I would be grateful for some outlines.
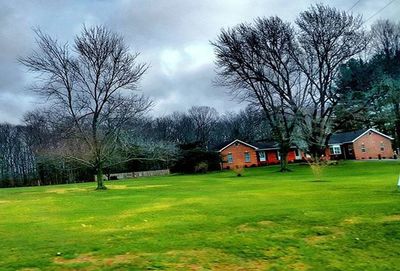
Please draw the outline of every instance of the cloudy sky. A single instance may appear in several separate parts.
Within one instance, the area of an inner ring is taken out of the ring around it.
[[[32,75],[26,73],[16,60],[17,56],[25,56],[35,48],[34,37],[32,28],[37,27],[61,41],[70,43],[75,35],[79,33],[83,24],[90,25],[102,24],[123,35],[130,47],[141,53],[140,60],[148,63],[152,66],[141,82],[141,90],[156,102],[152,115],[165,115],[177,110],[185,110],[193,105],[207,105],[215,107],[219,112],[239,110],[243,106],[230,98],[224,89],[213,86],[212,81],[214,77],[213,52],[209,42],[215,39],[221,28],[233,26],[241,22],[251,21],[258,16],[277,15],[288,21],[293,21],[298,13],[314,3],[325,3],[347,11],[356,3],[352,11],[363,15],[367,19],[383,8],[392,0],[339,0],[335,1],[293,0],[200,0],[196,1],[184,0],[131,0],[77,1],[47,0],[16,1],[0,0],[0,122],[20,123],[24,113],[40,105],[41,101],[29,91],[29,86],[32,82]],[[367,23],[379,18],[397,19],[400,9],[400,0],[396,0]]]

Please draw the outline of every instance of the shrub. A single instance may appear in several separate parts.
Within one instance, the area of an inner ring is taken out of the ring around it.
[[[232,170],[233,170],[238,177],[239,177],[243,176],[244,168],[242,165],[235,165]]]
[[[210,151],[206,151],[199,148],[193,149],[181,149],[179,153],[178,158],[175,162],[171,169],[172,172],[187,173],[194,173],[198,172],[200,164],[205,164],[208,166],[206,167],[203,165],[201,167],[201,172],[207,171],[220,170],[221,160],[219,153]]]
[[[196,165],[194,170],[196,174],[197,173],[206,173],[208,170],[208,164],[205,162],[200,162],[200,163]]]

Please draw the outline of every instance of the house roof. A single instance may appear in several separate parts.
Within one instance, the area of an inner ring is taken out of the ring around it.
[[[279,149],[279,144],[276,142],[272,141],[266,142],[268,141],[261,141],[259,142],[255,142],[250,144],[256,146],[258,150],[264,150],[275,149]]]
[[[227,148],[233,144],[237,142],[243,144],[252,148],[257,151],[264,150],[275,150],[279,149],[279,145],[277,142],[271,141],[259,141],[255,142],[247,143],[241,140],[237,139],[236,139],[232,141],[225,142],[214,148],[216,149],[220,152]],[[292,148],[296,148],[296,146],[292,146]]]
[[[238,139],[236,139],[232,141],[228,144],[224,146],[220,149],[219,148],[219,152],[220,152],[227,148],[233,144],[237,142],[243,144],[252,148],[256,150],[259,148],[257,147],[245,142]]]
[[[332,135],[328,143],[329,145],[338,144],[351,143],[355,141],[366,133],[371,131],[376,133],[391,140],[393,140],[394,139],[389,136],[384,134],[374,129],[370,128],[371,129],[362,129],[354,131],[344,132],[340,133],[336,133]]]

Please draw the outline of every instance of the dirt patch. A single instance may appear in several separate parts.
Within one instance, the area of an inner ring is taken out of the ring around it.
[[[339,224],[344,225],[353,225],[363,223],[363,218],[359,217],[350,217],[345,219]]]
[[[265,261],[250,261],[248,262],[244,262],[244,263],[240,265],[236,264],[228,264],[220,263],[213,265],[212,264],[211,270],[222,271],[247,271],[251,270],[255,271],[262,270],[266,270],[269,266],[269,264]]]
[[[88,191],[87,189],[79,188],[53,188],[46,190],[45,193],[51,193],[62,194],[74,192],[83,192]]]
[[[137,186],[127,187],[130,189],[145,189],[152,188],[167,187],[172,185],[168,185],[164,184],[166,185],[149,185],[141,186]]]
[[[297,263],[290,264],[288,267],[291,269],[289,270],[293,270],[304,271],[308,270],[311,268],[306,264],[301,262],[297,262]]]
[[[259,225],[265,227],[273,226],[277,224],[276,223],[272,221],[268,220],[263,220],[265,221],[260,221],[256,223]]]
[[[400,215],[398,214],[394,215],[392,215],[386,216],[381,219],[382,222],[391,222],[400,221]]]
[[[342,228],[338,227],[315,226],[313,229],[317,233],[314,235],[308,236],[304,239],[307,244],[312,245],[316,245],[324,243],[329,242],[338,238],[341,238],[345,233]]]
[[[239,259],[232,255],[217,249],[200,249],[202,250],[176,251],[170,251],[164,254],[170,259],[174,259],[174,262],[166,263],[165,265],[172,270],[189,270],[193,271],[202,270],[233,271],[262,270],[266,270],[270,264],[266,261],[261,261],[257,260],[249,261],[244,261],[243,259]]]
[[[309,236],[305,238],[305,242],[310,245],[315,245],[326,242],[330,239],[329,236],[321,236],[315,235],[317,236]]]
[[[173,205],[169,203],[157,203],[159,204],[155,204],[140,208],[133,209],[122,212],[119,216],[118,214],[118,218],[123,219],[132,217],[137,215],[143,213],[153,212],[166,210],[171,208]]]
[[[107,185],[107,188],[114,190],[124,190],[128,188],[127,185]]]
[[[100,270],[102,266],[111,266],[121,264],[131,263],[141,259],[142,256],[127,253],[122,255],[114,255],[116,256],[102,258],[101,256],[96,256],[92,254],[82,254],[75,258],[71,259],[67,259],[60,257],[54,258],[53,262],[57,264],[65,266],[79,264],[88,264],[91,266],[82,270]]]
[[[240,232],[250,232],[257,231],[263,228],[270,227],[271,227],[277,224],[276,223],[272,221],[266,220],[262,221],[261,221],[254,223],[245,223],[238,226],[237,229]]]
[[[256,227],[252,226],[247,223],[243,224],[242,224],[237,227],[237,230],[240,232],[253,232],[259,230]]]
[[[188,270],[192,271],[209,270],[217,270],[221,271],[225,270],[230,271],[261,270],[265,270],[269,267],[269,263],[266,261],[255,260],[251,261],[245,261],[234,256],[217,249],[202,249],[200,250],[175,250],[160,254],[154,253],[147,253],[135,254],[129,253],[107,257],[103,257],[100,255],[95,255],[90,253],[86,254],[82,254],[73,259],[66,259],[62,257],[58,257],[54,258],[53,262],[65,268],[69,268],[71,265],[82,264],[87,264],[87,267],[82,267],[81,270],[100,270],[105,267],[110,267],[133,263],[144,270],[151,266],[154,256],[165,259],[159,263],[162,266],[167,270]]]
[[[54,263],[61,264],[72,264],[89,263],[93,263],[97,261],[97,258],[90,254],[82,254],[75,258],[71,259],[67,259],[62,257],[58,257],[54,258]]]

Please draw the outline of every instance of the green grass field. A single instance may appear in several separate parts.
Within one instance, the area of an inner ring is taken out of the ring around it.
[[[243,177],[235,177],[233,173],[228,171],[203,175],[179,175],[108,182],[108,191],[94,191],[95,183],[41,187],[6,189],[0,189],[0,270],[400,270],[400,192],[396,191],[397,179],[400,172],[400,163],[392,161],[378,162],[367,161],[363,162],[348,162],[326,168],[323,177],[323,181],[315,182],[308,166],[292,165],[293,172],[281,174],[276,166],[248,169]]]

